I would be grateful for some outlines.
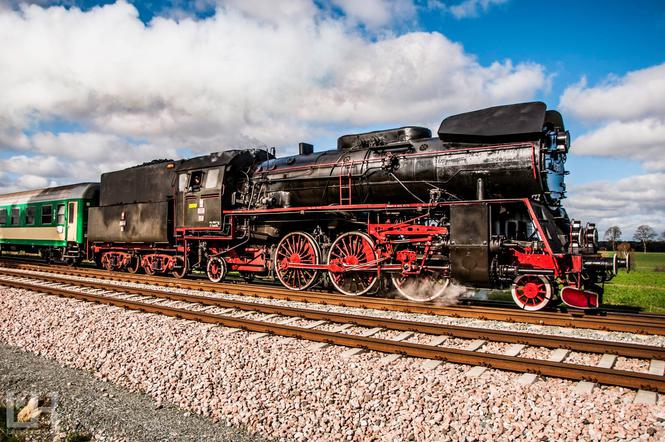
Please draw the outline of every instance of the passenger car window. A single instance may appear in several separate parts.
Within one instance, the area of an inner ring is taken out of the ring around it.
[[[19,208],[12,208],[11,211],[11,217],[10,224],[13,225],[18,225],[19,223],[20,212]]]
[[[207,172],[205,186],[206,189],[215,188],[217,187],[217,185],[219,174],[219,169],[212,169]]]
[[[0,224],[4,225],[7,221],[7,209],[3,209],[5,208],[1,209],[0,210]]]
[[[26,209],[26,224],[29,225],[33,225],[35,224],[35,220],[36,208],[35,206],[28,206]]]
[[[65,220],[65,208],[64,204],[59,204],[57,207],[57,224],[64,224]]]
[[[52,222],[52,207],[51,205],[42,206],[41,220],[41,224],[51,224]]]

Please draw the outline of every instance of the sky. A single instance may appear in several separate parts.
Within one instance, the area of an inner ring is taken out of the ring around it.
[[[299,141],[312,142],[318,151],[334,148],[338,135],[398,126],[423,125],[434,129],[448,115],[501,104],[538,100],[561,112],[573,139],[568,165],[566,209],[573,218],[596,222],[602,231],[615,224],[622,229],[624,239],[630,239],[637,225],[648,224],[662,234],[665,228],[665,1],[656,1],[420,0],[301,0],[41,1],[0,0],[0,192],[5,192],[100,179],[99,174],[158,158],[179,158],[232,148],[276,145],[278,154],[293,154]]]

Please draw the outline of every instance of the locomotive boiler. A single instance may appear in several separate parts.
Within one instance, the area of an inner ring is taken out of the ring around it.
[[[304,290],[315,286],[331,287],[349,296],[394,293],[416,301],[430,301],[444,294],[451,281],[475,287],[509,288],[518,307],[537,311],[559,300],[576,308],[598,308],[602,300],[602,284],[628,263],[623,260],[602,258],[597,253],[597,233],[593,225],[570,220],[562,205],[565,195],[565,161],[571,142],[560,114],[537,102],[494,107],[444,118],[434,138],[429,129],[414,126],[341,136],[334,151],[314,152],[312,145],[301,143],[298,154],[278,159],[264,149],[233,150],[182,161],[167,161],[102,176],[102,200],[123,180],[111,180],[116,174],[146,178],[152,174],[162,177],[152,183],[160,200],[140,201],[129,193],[91,212],[92,252],[100,264],[112,270],[167,272],[182,277],[195,270],[205,271],[211,281],[222,281],[231,270],[248,279],[259,277],[275,279],[292,290]],[[150,237],[149,223],[165,229],[157,241]]]
[[[527,103],[482,110],[449,117],[442,122],[436,138],[431,138],[431,130],[420,127],[408,127],[339,137],[337,150],[314,153],[308,145],[300,145],[300,155],[271,160],[260,165],[254,175],[261,188],[248,205],[254,207],[275,207],[381,203],[422,203],[431,201],[433,192],[439,200],[460,200],[475,199],[480,185],[483,196],[489,198],[516,198],[536,196],[550,205],[559,205],[565,194],[564,164],[569,145],[569,135],[558,112],[546,110],[544,103]]]

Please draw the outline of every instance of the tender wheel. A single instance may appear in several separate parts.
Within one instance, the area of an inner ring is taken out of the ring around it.
[[[279,243],[276,250],[274,261],[275,268],[277,276],[281,283],[286,287],[293,290],[304,290],[310,287],[317,281],[319,274],[319,270],[309,269],[299,269],[290,267],[291,264],[310,264],[315,265],[320,263],[320,250],[317,243],[312,236],[304,232],[293,232],[286,235]]]
[[[511,290],[513,299],[517,306],[525,310],[532,311],[540,310],[546,307],[552,299],[552,283],[546,277],[538,275],[523,275],[517,277],[514,282]]]
[[[142,260],[143,262],[142,267],[146,274],[150,276],[154,276],[157,272],[152,268],[151,262],[147,258],[143,258]]]
[[[130,258],[130,262],[128,264],[126,268],[127,272],[132,273],[130,274],[135,274],[140,272],[142,268],[141,265],[141,260],[140,256],[136,255],[135,255]]]
[[[227,271],[227,267],[225,262],[222,258],[218,257],[214,257],[209,259],[207,264],[206,271],[208,277],[211,282],[217,283],[221,281],[226,275]]]
[[[183,257],[177,256],[175,258],[177,269],[175,266],[171,272],[174,277],[178,279],[184,278],[187,274],[189,270],[189,260]]]
[[[113,261],[110,254],[106,253],[102,255],[101,260],[101,267],[109,271],[113,271],[115,266],[114,265]]]
[[[367,267],[375,267],[377,259],[374,242],[370,236],[361,232],[347,232],[336,239],[331,246],[328,257],[328,264],[346,270],[341,272],[329,271],[330,280],[337,290],[344,294],[351,296],[357,296],[365,294],[375,287],[379,279],[375,271],[367,271]]]
[[[443,277],[441,272],[436,272],[423,270],[420,275],[411,275],[393,274],[391,278],[394,286],[401,295],[410,300],[418,302],[425,302],[434,300],[444,294],[449,285],[450,281],[448,277]]]

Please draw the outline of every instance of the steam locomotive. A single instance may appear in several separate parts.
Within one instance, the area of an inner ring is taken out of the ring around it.
[[[185,160],[163,160],[101,175],[99,204],[89,208],[85,254],[106,270],[172,274],[180,279],[195,270],[204,271],[212,282],[221,282],[232,270],[248,280],[258,277],[273,278],[291,290],[304,290],[318,285],[329,286],[349,296],[396,291],[405,298],[417,301],[431,301],[444,294],[451,281],[475,287],[511,289],[513,300],[522,309],[539,310],[559,300],[574,308],[597,309],[602,301],[602,285],[628,264],[624,259],[601,257],[597,252],[597,232],[594,224],[570,220],[561,204],[565,196],[565,162],[571,141],[560,114],[539,101],[494,107],[444,118],[434,138],[428,128],[410,126],[339,137],[336,150],[315,153],[311,144],[300,143],[298,155],[279,158],[266,149],[230,150]]]

